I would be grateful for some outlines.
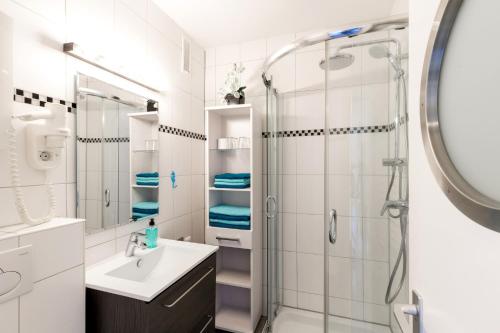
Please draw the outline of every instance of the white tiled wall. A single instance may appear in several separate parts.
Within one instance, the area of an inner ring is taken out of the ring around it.
[[[397,224],[379,216],[388,184],[388,170],[382,166],[382,159],[389,157],[391,138],[387,133],[339,135],[330,137],[329,172],[330,208],[336,208],[339,215],[338,243],[330,248],[330,312],[334,314],[388,325],[390,321],[390,308],[383,303],[389,275],[389,263],[393,265],[399,244]],[[324,224],[323,220],[324,202],[324,136],[280,137],[280,204],[282,231],[281,245],[283,262],[283,301],[285,305],[316,311],[323,311]],[[393,74],[386,60],[375,60],[369,56],[368,46],[345,50],[355,56],[355,61],[349,68],[328,73],[328,109],[331,128],[378,125],[387,125],[393,116],[394,86],[390,79]],[[269,72],[279,93],[280,130],[322,129],[325,125],[325,75],[318,65],[325,56],[325,45],[316,45],[287,56],[275,64]],[[205,99],[207,105],[221,104],[217,91],[223,85],[225,75],[233,62],[242,62],[246,69],[243,77],[247,90],[247,101],[257,109],[265,112],[265,91],[260,77],[262,61],[276,50],[305,34],[297,33],[209,49],[206,53],[206,81]],[[356,40],[386,38],[390,34],[386,32],[361,37]],[[405,43],[406,31],[396,35]],[[337,46],[347,42],[344,40],[330,46]]]
[[[181,42],[183,31],[150,0],[46,0],[40,1],[22,0],[0,2],[0,10],[14,19],[13,54],[14,64],[13,75],[14,87],[69,101],[75,102],[75,74],[80,72],[137,94],[158,100],[160,105],[160,123],[198,133],[204,134],[204,50],[192,41],[192,73],[181,73]],[[159,220],[161,237],[173,238],[190,235],[196,241],[203,241],[203,200],[202,181],[204,172],[203,141],[160,133],[161,182],[162,188],[160,197],[161,215]],[[65,154],[65,163],[48,174],[49,181],[56,183],[57,216],[75,216],[76,173],[74,141],[69,141]],[[41,215],[47,212],[45,195],[44,174],[28,167],[24,154],[24,136],[18,130],[18,140],[22,179],[27,197],[27,202],[33,215]],[[104,56],[109,62],[117,64],[117,70],[166,93],[157,94],[66,55],[62,51],[63,42],[79,43],[83,48]],[[86,242],[88,263],[92,263],[122,249],[128,234],[144,225],[130,225],[89,237]],[[0,207],[4,213],[0,225],[17,224],[19,220],[15,210],[5,150],[0,152]],[[14,112],[19,113],[32,110],[32,106],[14,102]],[[169,174],[173,169],[178,175],[178,186],[174,191],[170,185]],[[70,113],[70,124],[74,130],[75,115]],[[20,128],[23,124],[15,123]]]

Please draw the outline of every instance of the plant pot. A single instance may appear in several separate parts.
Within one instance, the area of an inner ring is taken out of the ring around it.
[[[232,105],[245,104],[245,98],[244,96],[240,96],[240,98],[236,98],[233,94],[227,94],[224,99],[225,99],[228,105]]]

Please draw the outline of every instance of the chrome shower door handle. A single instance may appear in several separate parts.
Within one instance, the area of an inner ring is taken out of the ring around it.
[[[266,201],[266,214],[267,218],[274,218],[276,215],[277,205],[276,198],[273,196],[267,196]],[[270,203],[272,203],[272,211],[270,208]]]
[[[335,209],[331,209],[330,213],[329,222],[329,240],[331,244],[335,244],[337,239],[337,212]]]
[[[106,189],[104,193],[105,205],[105,207],[109,207],[110,205],[110,190],[108,189]]]

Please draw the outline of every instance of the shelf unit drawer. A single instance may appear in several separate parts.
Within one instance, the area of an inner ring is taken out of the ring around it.
[[[252,234],[250,230],[244,230],[212,227],[208,226],[206,230],[206,243],[212,245],[228,247],[243,248],[248,249],[252,249]]]

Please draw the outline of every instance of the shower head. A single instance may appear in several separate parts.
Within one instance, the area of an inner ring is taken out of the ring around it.
[[[377,59],[386,58],[390,57],[391,55],[387,47],[379,44],[380,45],[375,45],[369,48],[369,53],[372,57]]]
[[[387,58],[389,62],[394,69],[398,74],[404,74],[404,72],[401,67],[399,59],[390,52],[388,48],[384,45],[375,45],[371,47],[370,46],[369,53],[373,58],[378,59]]]
[[[337,53],[337,54],[329,58],[328,63],[328,70],[340,70],[348,67],[353,63],[355,59],[353,55],[352,54],[344,53]],[[323,58],[319,65],[321,69],[326,70],[327,68],[326,62]]]

